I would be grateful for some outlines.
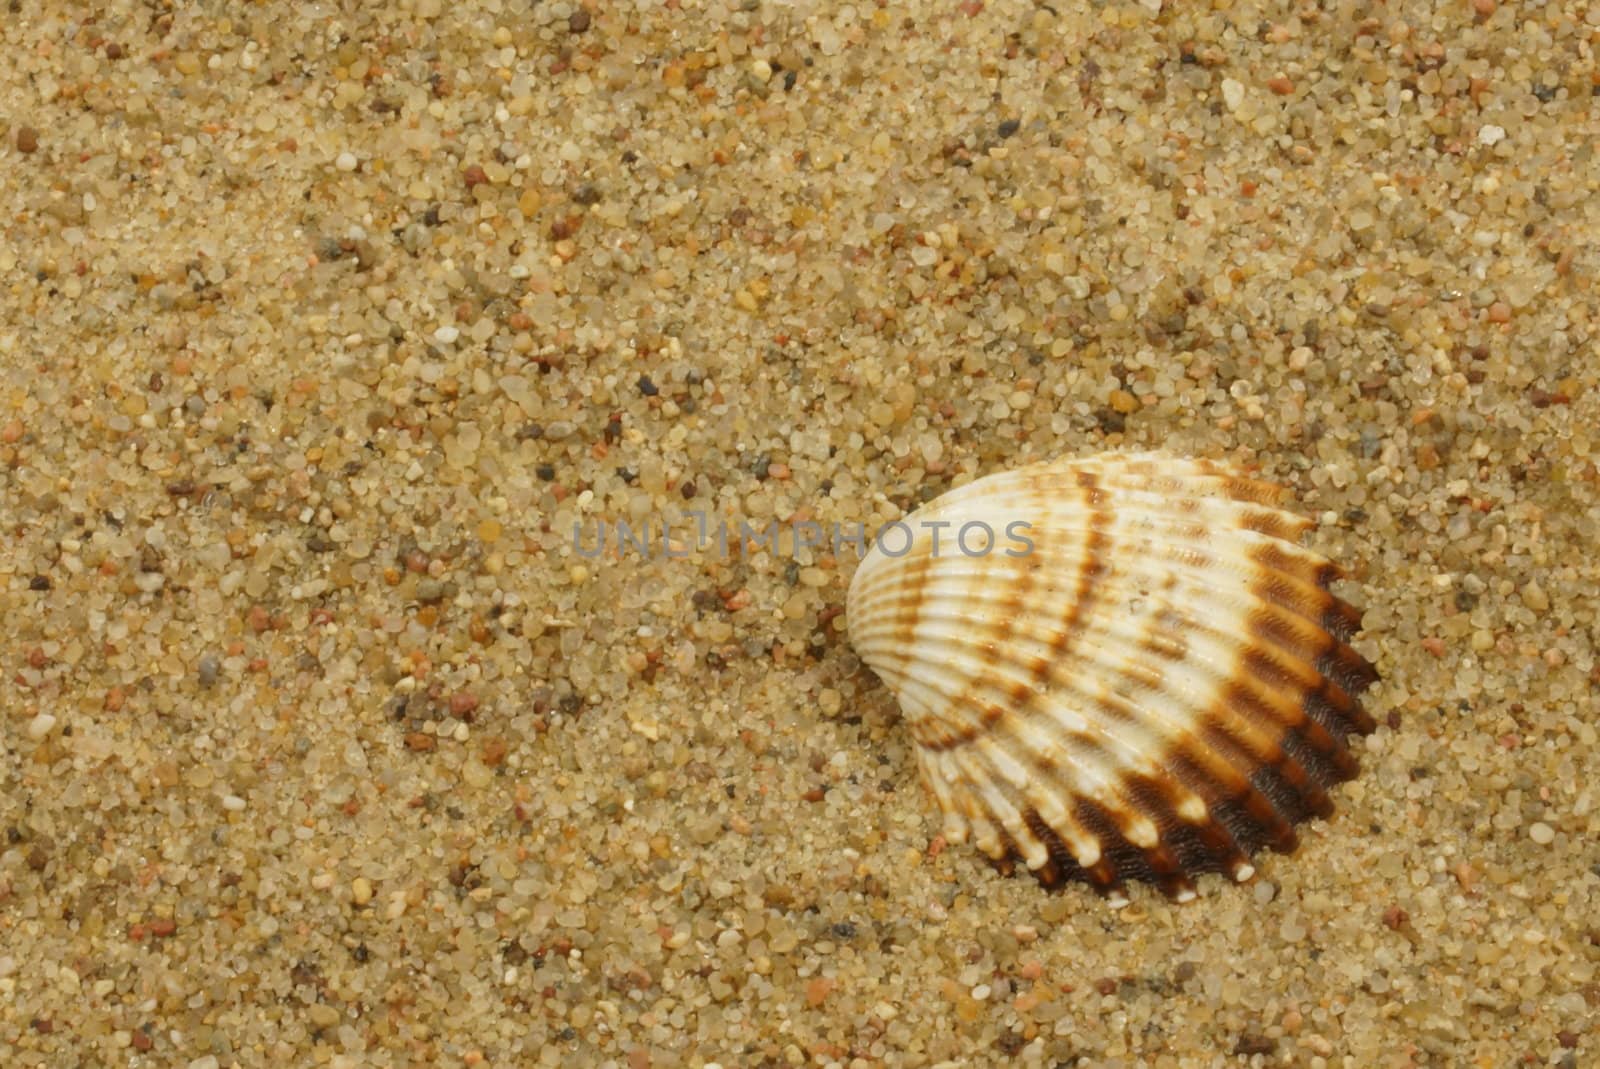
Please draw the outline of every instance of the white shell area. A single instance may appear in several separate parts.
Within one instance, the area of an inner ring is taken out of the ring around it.
[[[1348,644],[1360,615],[1326,590],[1338,569],[1297,541],[1311,523],[1277,507],[1280,490],[1209,462],[1146,453],[1041,463],[987,477],[949,492],[881,533],[852,580],[846,605],[850,639],[859,656],[894,691],[916,743],[923,776],[944,814],[944,837],[968,841],[1004,865],[1019,860],[1050,884],[1078,876],[1108,888],[1130,878],[1154,881],[1179,898],[1191,895],[1195,874],[1220,870],[1247,879],[1250,855],[1261,846],[1292,850],[1297,821],[1332,812],[1326,789],[1357,770],[1345,737],[1373,726],[1355,699],[1377,674]]]

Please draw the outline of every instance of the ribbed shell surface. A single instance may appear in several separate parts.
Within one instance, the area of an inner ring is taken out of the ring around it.
[[[1377,674],[1349,644],[1360,614],[1326,590],[1338,569],[1297,541],[1311,523],[1277,507],[1280,491],[1209,462],[1149,454],[1127,454],[1042,463],[987,477],[950,492],[880,534],[849,586],[847,620],[853,648],[896,695],[917,748],[923,776],[943,812],[947,840],[968,841],[1005,866],[1018,859],[1048,884],[1080,876],[1106,888],[1128,879],[1151,880],[1182,899],[1191,895],[1194,875],[1213,870],[1248,879],[1250,855],[1261,846],[1292,850],[1297,821],[1332,812],[1327,788],[1357,771],[1345,738],[1374,726],[1355,698]]]

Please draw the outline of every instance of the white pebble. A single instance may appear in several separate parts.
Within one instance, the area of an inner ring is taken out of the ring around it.
[[[1547,845],[1554,841],[1555,832],[1549,825],[1543,822],[1535,822],[1529,829],[1529,837],[1536,843],[1540,845]]]
[[[1230,111],[1237,110],[1243,101],[1245,89],[1242,83],[1232,78],[1225,78],[1222,82],[1221,88],[1225,104]]]
[[[41,740],[50,733],[57,723],[57,717],[47,713],[39,713],[30,720],[26,729],[29,738],[34,741]]]
[[[225,810],[232,812],[237,812],[242,811],[247,807],[244,798],[230,794],[222,796],[222,805]]]
[[[1479,130],[1478,139],[1483,145],[1492,146],[1498,143],[1506,137],[1506,131],[1500,125],[1483,125]]]
[[[335,165],[338,170],[344,172],[350,172],[355,170],[358,164],[357,157],[352,153],[347,151],[339,154],[335,161]]]
[[[460,331],[455,325],[446,325],[439,328],[435,331],[433,336],[434,340],[440,344],[453,344],[460,337]]]

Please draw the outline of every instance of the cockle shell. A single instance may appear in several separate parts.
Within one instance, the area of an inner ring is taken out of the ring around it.
[[[1282,491],[1211,462],[1150,454],[1112,455],[1035,464],[977,480],[942,496],[880,534],[849,585],[846,620],[854,650],[895,693],[914,739],[923,776],[944,815],[943,835],[950,842],[972,841],[1005,868],[1019,859],[1048,886],[1078,876],[1109,889],[1128,879],[1152,881],[1180,900],[1192,897],[1195,875],[1218,870],[1248,880],[1251,854],[1264,845],[1285,853],[1296,846],[1295,823],[1332,812],[1327,789],[1357,772],[1346,738],[1374,727],[1356,699],[1378,674],[1349,644],[1361,614],[1327,590],[1339,569],[1297,541],[1312,522],[1276,507]]]

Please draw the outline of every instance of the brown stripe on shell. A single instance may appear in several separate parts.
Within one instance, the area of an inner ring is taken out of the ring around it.
[[[969,744],[979,737],[981,733],[977,727],[966,725],[948,725],[943,727],[926,718],[915,726],[913,730],[917,743],[930,750],[938,752]]]
[[[1253,645],[1240,652],[1237,671],[1230,681],[1234,686],[1259,701],[1268,709],[1266,714],[1281,722],[1295,724],[1302,723],[1304,695],[1325,685],[1328,681],[1318,674],[1313,666],[1287,658],[1279,651]]]
[[[1276,484],[1243,476],[1223,474],[1219,472],[1224,484],[1224,492],[1230,500],[1268,505],[1274,505],[1282,499],[1286,491]]]
[[[1322,724],[1332,733],[1348,733],[1368,734],[1375,729],[1376,723],[1355,697],[1328,681],[1324,681],[1323,685],[1306,695],[1304,707],[1308,715]]]
[[[1306,667],[1351,695],[1363,691],[1377,679],[1376,670],[1356,650],[1319,630],[1322,641],[1310,646],[1315,639],[1305,638],[1308,648],[1303,652],[1284,643],[1278,643],[1288,654],[1305,663]],[[1269,663],[1266,651],[1254,646],[1247,655],[1256,659],[1248,668],[1273,678],[1277,685],[1286,686],[1296,681],[1285,674],[1281,666]],[[1252,630],[1258,637],[1273,636],[1273,627],[1258,631],[1255,626],[1262,616],[1259,612],[1251,621]]]
[[[1254,718],[1258,723],[1277,726],[1280,731],[1276,742],[1281,749],[1297,751],[1293,756],[1308,771],[1319,786],[1326,787],[1353,777],[1358,767],[1345,742],[1344,733],[1332,733],[1316,719],[1306,713],[1304,703],[1265,692],[1251,681],[1236,678],[1225,688],[1222,700],[1238,713]]]
[[[1203,781],[1197,777],[1199,765],[1195,751],[1203,748],[1242,753],[1232,741],[1213,729],[1207,729],[1163,758],[1191,788],[1205,797],[1209,812],[1239,845],[1242,857],[1246,857],[1264,846],[1281,853],[1291,852],[1299,841],[1292,825],[1252,777],[1235,768],[1233,778]]]
[[[1309,520],[1278,510],[1257,509],[1246,512],[1241,519],[1240,525],[1245,529],[1261,534],[1290,542],[1310,527]]]
[[[1181,633],[1169,628],[1159,631],[1152,628],[1141,638],[1141,648],[1156,657],[1169,662],[1182,662],[1189,655],[1190,645]]]
[[[1292,848],[1294,835],[1290,829],[1286,840],[1282,838],[1281,819],[1269,802],[1246,777],[1234,772],[1232,778],[1212,775],[1207,766],[1213,758],[1199,739],[1194,738],[1163,756],[1162,767],[1205,801],[1209,820],[1195,825],[1197,832],[1211,847],[1211,856],[1219,861],[1218,871],[1230,870],[1264,845],[1285,842]]]
[[[1294,824],[1308,815],[1326,810],[1328,799],[1309,771],[1294,762],[1284,744],[1284,733],[1250,701],[1240,701],[1230,696],[1223,699],[1224,705],[1208,719],[1204,738],[1212,743],[1225,736],[1235,754],[1245,755],[1243,761],[1236,764],[1236,771],[1255,784],[1287,824]]]
[[[1079,798],[1073,809],[1073,817],[1082,826],[1090,830],[1101,844],[1102,856],[1096,863],[1086,869],[1090,881],[1102,889],[1109,889],[1127,880],[1159,883],[1163,874],[1170,876],[1182,875],[1175,870],[1171,854],[1161,848],[1148,849],[1135,845],[1125,837],[1114,814],[1093,799]]]
[[[1340,641],[1349,642],[1361,628],[1362,614],[1351,605],[1330,594],[1328,603],[1323,609],[1318,619],[1322,627]]]
[[[1047,887],[1055,887],[1069,879],[1082,874],[1082,869],[1061,837],[1048,825],[1037,811],[1030,808],[1024,812],[1024,819],[1030,830],[1044,845],[1048,854],[1048,860],[1045,866],[1033,871],[1041,883]]]
[[[921,614],[921,608],[927,592],[927,575],[933,565],[933,556],[929,555],[906,561],[904,566],[911,570],[903,588],[907,595],[896,604],[895,628],[908,639],[914,634]]]
[[[1181,814],[1183,799],[1177,778],[1129,774],[1127,788],[1146,812],[1161,814],[1159,825],[1162,838],[1177,859],[1182,870],[1191,876],[1206,872],[1230,870],[1233,862],[1242,859],[1238,843],[1212,815],[1208,806],[1202,819],[1193,822]]]

